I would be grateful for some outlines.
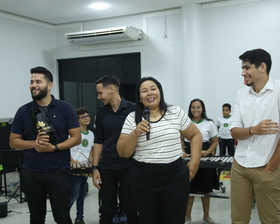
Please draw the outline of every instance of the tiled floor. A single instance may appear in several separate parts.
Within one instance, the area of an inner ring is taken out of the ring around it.
[[[8,216],[4,218],[0,218],[0,223],[7,224],[25,224],[29,223],[29,216],[27,204],[26,202],[22,203],[18,203],[15,199],[11,199],[11,200],[8,204]],[[85,216],[84,220],[86,224],[99,224],[98,203],[98,190],[93,186],[90,177],[89,179],[89,191],[86,197],[85,202]],[[219,224],[230,224],[230,199],[212,198],[211,201],[210,212],[210,216]],[[193,207],[192,216],[193,224],[202,224],[202,217],[203,216],[201,203],[199,197],[196,197]],[[50,205],[47,199],[47,209],[46,224],[51,224],[55,223],[53,219]],[[230,191],[229,180],[221,180],[226,188],[224,195],[221,191],[216,191],[215,194],[229,196]],[[251,220],[250,224],[260,224],[257,213],[256,206],[252,210]],[[18,177],[17,173],[9,173],[7,176],[7,180],[14,179],[12,180],[16,181]],[[74,221],[75,218],[75,203],[71,210],[71,216]],[[0,202],[6,201],[9,199],[2,196],[0,198]]]

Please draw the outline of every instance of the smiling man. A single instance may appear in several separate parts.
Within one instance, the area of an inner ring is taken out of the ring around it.
[[[15,149],[24,150],[24,158],[23,167],[21,171],[21,183],[23,191],[25,194],[30,212],[30,224],[38,224],[45,223],[46,209],[46,198],[48,194],[51,203],[52,211],[56,223],[63,224],[72,224],[69,212],[70,190],[71,184],[70,161],[70,148],[80,143],[81,139],[80,128],[76,114],[72,106],[68,103],[56,99],[51,94],[51,90],[53,86],[53,77],[50,71],[43,67],[36,67],[31,69],[30,91],[33,101],[21,106],[16,113],[12,126],[10,136],[10,146]],[[38,117],[43,119],[38,121]]]
[[[231,133],[233,138],[238,139],[238,143],[235,154],[235,159],[232,165],[231,174],[231,216],[233,224],[246,224],[250,222],[252,202],[255,196],[257,203],[258,212],[261,223],[268,224],[280,224],[280,165],[279,167],[280,159],[279,125],[280,119],[280,81],[270,78],[269,74],[272,62],[270,54],[262,49],[255,49],[246,52],[238,58],[242,60],[242,74],[248,87],[246,87],[238,91],[231,126]]]
[[[116,77],[112,75],[107,75],[96,81],[96,88],[99,100],[103,102],[104,106],[97,111],[95,123],[96,131],[93,152],[94,163],[93,182],[94,186],[100,189],[101,201],[101,215],[100,224],[111,224],[113,215],[115,211],[117,203],[117,191],[119,185],[124,207],[127,217],[127,224],[138,224],[138,217],[135,205],[131,193],[129,183],[129,174],[132,163],[132,158],[121,158],[116,150],[116,146],[124,121],[129,113],[135,110],[135,104],[120,97],[119,91],[120,83]]]

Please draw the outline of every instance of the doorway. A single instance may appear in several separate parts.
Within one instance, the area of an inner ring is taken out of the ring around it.
[[[98,79],[106,75],[115,75],[119,80],[121,84],[120,91],[120,95],[125,99],[134,102],[135,100],[135,88],[137,83],[141,77],[141,72],[140,53],[131,53],[127,54],[102,56],[58,60],[59,82],[59,87],[60,99],[70,103],[75,109],[79,107],[85,107],[89,109],[91,118],[94,118],[98,109],[103,106],[97,98],[95,83]],[[90,129],[93,125],[94,119],[91,119]]]

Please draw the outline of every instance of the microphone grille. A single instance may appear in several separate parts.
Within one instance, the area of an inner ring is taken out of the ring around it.
[[[144,114],[149,114],[150,112],[150,108],[148,107],[144,107]]]

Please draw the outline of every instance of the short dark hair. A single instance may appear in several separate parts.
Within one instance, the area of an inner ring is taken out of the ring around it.
[[[81,115],[87,113],[89,114],[89,110],[85,107],[81,107],[76,109],[76,113],[79,119],[79,115]]]
[[[119,91],[120,84],[120,81],[119,80],[116,76],[112,75],[107,75],[99,79],[95,82],[95,85],[99,84],[103,84],[103,87],[106,87],[110,85],[114,85]]]
[[[271,56],[268,52],[262,49],[252,49],[254,50],[249,50],[244,53],[238,57],[238,58],[244,62],[250,62],[250,63],[255,65],[256,69],[257,68],[262,64],[260,63],[265,63],[267,68],[267,73],[269,76],[269,71],[270,73],[272,63]]]
[[[191,106],[193,102],[200,102],[201,106],[202,106],[202,110],[201,117],[207,120],[212,121],[212,119],[208,118],[206,112],[205,104],[204,103],[201,99],[197,98],[194,99],[190,102],[188,111],[188,115],[192,120],[193,118],[193,114],[191,112]]]
[[[153,81],[157,86],[159,90],[161,98],[160,100],[159,107],[161,111],[167,111],[167,105],[164,99],[164,95],[162,86],[160,82],[154,78],[152,77],[142,77],[138,82],[136,86],[135,95],[136,108],[135,113],[135,123],[137,124],[142,121],[142,115],[144,107],[144,106],[140,100],[140,87],[142,83],[149,80],[149,81]]]
[[[38,67],[31,68],[30,71],[31,74],[37,73],[39,74],[43,74],[45,79],[49,82],[53,82],[53,76],[51,72],[45,68],[41,66],[36,66]]]
[[[231,109],[231,105],[229,103],[225,103],[225,105],[224,103],[222,107],[228,107],[230,111]]]

